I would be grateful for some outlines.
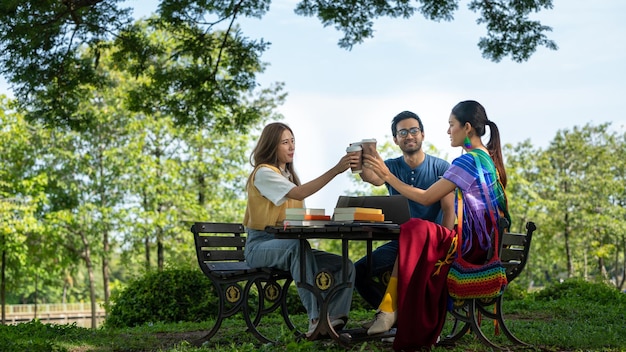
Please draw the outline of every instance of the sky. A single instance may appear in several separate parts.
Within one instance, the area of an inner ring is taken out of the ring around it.
[[[278,109],[294,132],[296,140],[295,167],[303,183],[316,178],[338,162],[349,143],[366,138],[376,138],[381,144],[391,140],[390,120],[399,112],[409,110],[418,114],[424,122],[426,142],[431,143],[450,161],[461,154],[460,148],[452,148],[446,131],[451,108],[462,100],[476,100],[484,106],[490,119],[498,125],[503,143],[516,144],[529,139],[535,147],[547,147],[558,131],[569,130],[577,126],[610,122],[615,130],[624,131],[626,124],[622,106],[626,101],[626,0],[553,0],[554,8],[530,16],[553,29],[546,35],[560,47],[555,51],[540,46],[527,62],[517,63],[506,57],[498,64],[483,58],[477,43],[486,33],[485,27],[476,23],[479,14],[467,10],[467,1],[461,1],[452,21],[433,22],[418,14],[409,19],[378,19],[374,21],[374,36],[348,50],[340,48],[336,43],[343,35],[332,27],[324,27],[316,17],[304,17],[293,14],[297,0],[273,0],[269,12],[261,19],[245,19],[239,22],[243,33],[250,38],[262,38],[272,44],[260,59],[269,65],[257,79],[262,88],[274,82],[284,82],[288,94],[285,104]],[[325,208],[331,214],[338,197],[354,189],[351,173],[347,170],[305,201],[308,207]],[[155,9],[156,0],[126,0],[127,5],[135,7],[135,18],[144,17]],[[0,82],[0,94],[7,91],[6,85]]]

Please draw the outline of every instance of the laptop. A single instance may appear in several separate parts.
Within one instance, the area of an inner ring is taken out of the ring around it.
[[[386,223],[402,224],[410,219],[410,210],[408,200],[407,198],[401,195],[392,195],[390,196],[339,196],[336,207],[354,207],[375,208],[382,209]]]

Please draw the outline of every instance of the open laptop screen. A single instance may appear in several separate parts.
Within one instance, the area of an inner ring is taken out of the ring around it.
[[[393,195],[389,196],[339,196],[336,207],[354,207],[375,208],[382,209],[386,221],[390,221],[396,224],[402,224],[410,219],[410,212],[408,199],[401,195]]]

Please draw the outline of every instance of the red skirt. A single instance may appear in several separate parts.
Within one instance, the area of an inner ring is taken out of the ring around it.
[[[447,312],[448,294],[446,278],[452,261],[448,254],[456,232],[435,223],[420,219],[414,218],[401,225],[399,240],[398,265],[398,311],[397,330],[393,348],[397,351],[412,351],[430,349],[436,342],[443,328]]]

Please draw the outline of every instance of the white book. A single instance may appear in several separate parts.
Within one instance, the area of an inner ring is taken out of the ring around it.
[[[324,215],[304,214],[286,214],[286,220],[331,220],[331,216],[329,215]]]
[[[291,226],[302,227],[322,227],[326,225],[331,223],[331,221],[329,220],[284,220],[283,222],[283,226],[287,227]]]
[[[325,215],[326,213],[325,209],[321,208],[287,208],[286,211],[286,215]]]
[[[341,207],[337,208],[334,208],[334,214],[351,214],[355,213],[374,214],[383,214],[382,209],[376,208],[353,207],[352,207]]]

